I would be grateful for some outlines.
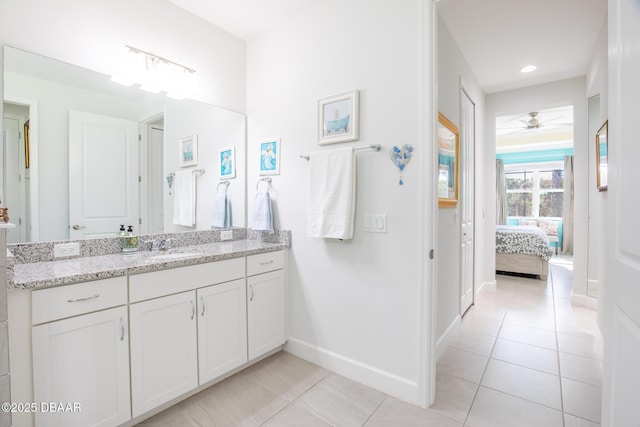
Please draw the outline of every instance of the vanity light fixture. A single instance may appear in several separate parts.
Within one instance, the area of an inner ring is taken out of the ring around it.
[[[523,73],[529,73],[536,70],[538,68],[534,65],[528,65],[524,67],[520,70]]]
[[[176,99],[184,99],[186,94],[194,92],[197,85],[196,83],[195,70],[191,68],[165,58],[132,46],[126,45],[129,54],[126,61],[126,71],[124,71],[125,76],[119,75],[114,75],[111,80],[126,86],[130,86],[135,83],[140,84],[142,89],[152,93],[167,92],[167,96]]]

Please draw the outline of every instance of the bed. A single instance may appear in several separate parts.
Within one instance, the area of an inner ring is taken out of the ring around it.
[[[496,272],[518,273],[522,274],[538,276],[540,280],[547,280],[548,272],[548,262],[552,254],[549,244],[548,236],[540,227],[520,226],[509,226],[501,225],[496,227]]]

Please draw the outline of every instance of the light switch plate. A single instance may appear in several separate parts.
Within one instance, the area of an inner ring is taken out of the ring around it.
[[[221,241],[232,240],[233,238],[233,231],[231,230],[222,230],[220,235]]]
[[[384,214],[365,214],[365,232],[374,232],[383,233],[387,232],[386,215]]]
[[[80,256],[79,243],[66,243],[64,244],[60,244],[54,245],[54,258],[68,257],[73,256]]]

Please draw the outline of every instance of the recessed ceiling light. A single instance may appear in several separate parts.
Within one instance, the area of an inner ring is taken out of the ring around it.
[[[534,65],[528,65],[524,67],[520,70],[523,73],[528,73],[536,70],[538,68]]]

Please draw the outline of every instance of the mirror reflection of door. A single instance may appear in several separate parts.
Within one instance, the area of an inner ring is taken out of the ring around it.
[[[147,130],[148,145],[147,150],[147,167],[148,165],[147,178],[148,222],[147,233],[164,233],[164,198],[163,189],[165,184],[164,167],[164,119],[161,117],[147,124]]]
[[[28,242],[30,228],[28,211],[29,177],[25,162],[24,124],[29,120],[29,108],[20,105],[4,103],[3,131],[3,169],[1,206],[9,208],[10,221],[17,226],[7,232],[7,243]]]
[[[120,224],[132,225],[138,230],[139,215],[138,200],[138,178],[139,174],[138,151],[138,122],[117,118],[75,111],[69,111],[69,210],[70,238],[75,239],[112,236],[118,231]]]

